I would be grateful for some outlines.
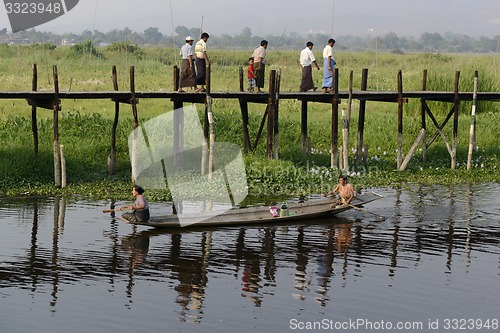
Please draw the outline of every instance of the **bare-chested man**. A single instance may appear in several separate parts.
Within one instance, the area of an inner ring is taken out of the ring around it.
[[[342,204],[347,206],[348,205],[349,205],[352,200],[354,196],[354,189],[352,185],[348,183],[347,178],[346,176],[340,176],[338,185],[331,191],[324,194],[323,195],[324,197],[328,196],[333,195],[337,192],[339,194],[339,198]]]

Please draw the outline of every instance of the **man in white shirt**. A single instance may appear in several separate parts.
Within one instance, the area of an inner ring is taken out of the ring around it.
[[[190,36],[185,38],[186,44],[181,47],[180,54],[182,58],[178,92],[184,92],[183,87],[190,87],[197,88],[196,83],[196,75],[194,67],[193,58],[193,43],[194,39]]]
[[[333,71],[335,63],[333,51],[334,43],[335,45],[335,41],[332,37],[328,42],[323,51],[324,67],[324,74],[323,78],[322,87],[324,93],[332,92],[333,82]]]
[[[265,87],[264,86],[265,73],[266,55],[266,51],[268,44],[267,40],[262,40],[259,47],[254,50],[252,57],[254,60],[255,77],[256,79],[257,92],[262,92],[261,88]]]
[[[201,39],[196,43],[194,53],[195,51],[195,58],[197,75],[196,78],[196,84],[202,86],[196,91],[204,92],[205,88],[204,86],[206,82],[206,66],[209,61],[206,50],[207,50],[206,43],[209,37],[208,33],[204,32],[201,36]]]
[[[314,63],[318,71],[320,69],[313,54],[312,49],[314,44],[310,41],[306,43],[306,47],[301,51],[300,56],[300,63],[302,67],[302,76],[300,88],[300,92],[305,92],[312,89],[316,92],[317,87],[314,86],[312,75],[312,64]]]

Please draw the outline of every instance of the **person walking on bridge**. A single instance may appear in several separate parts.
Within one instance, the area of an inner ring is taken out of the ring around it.
[[[194,39],[190,36],[185,37],[186,44],[180,49],[180,54],[182,58],[180,75],[178,92],[184,92],[183,87],[191,87],[197,89],[196,82],[196,74],[194,66],[193,55],[193,43]]]
[[[302,67],[302,76],[300,88],[300,92],[305,92],[312,89],[316,92],[317,87],[314,86],[312,74],[312,65],[313,63],[316,67],[318,71],[320,68],[317,63],[312,50],[314,44],[310,41],[306,43],[306,47],[301,51],[300,56],[300,63]]]
[[[196,79],[196,84],[202,86],[196,92],[205,92],[206,76],[206,67],[209,62],[208,56],[206,51],[207,51],[206,43],[209,38],[209,34],[204,31],[201,35],[201,39],[196,43],[194,51],[195,55],[196,67],[197,74]]]
[[[266,50],[268,46],[268,40],[262,40],[259,47],[254,50],[252,57],[254,60],[255,76],[256,80],[257,92],[262,92],[261,88],[265,87],[264,86],[265,76],[266,54]]]
[[[323,78],[322,87],[324,93],[332,92],[333,84],[333,70],[336,63],[334,59],[333,46],[334,48],[335,40],[331,37],[323,50],[324,68],[324,74]]]

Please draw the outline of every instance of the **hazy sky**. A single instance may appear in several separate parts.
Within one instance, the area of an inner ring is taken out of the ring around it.
[[[76,7],[63,16],[35,28],[39,31],[48,31],[58,33],[68,32],[79,33],[85,30],[98,30],[102,32],[128,27],[137,32],[141,32],[150,27],[156,27],[164,34],[171,34],[174,27],[181,25],[189,28],[200,27],[203,15],[203,30],[216,35],[240,33],[244,27],[250,27],[253,34],[257,35],[289,33],[293,31],[305,36],[308,32],[320,32],[331,33],[333,20],[333,36],[352,34],[362,36],[369,34],[382,35],[391,30],[400,36],[419,36],[424,32],[435,32],[444,33],[449,31],[474,36],[484,35],[490,37],[500,35],[500,0],[320,0],[312,1],[282,0],[253,0],[247,1],[225,0],[80,0]],[[0,28],[6,27],[11,31],[5,8],[0,15]]]

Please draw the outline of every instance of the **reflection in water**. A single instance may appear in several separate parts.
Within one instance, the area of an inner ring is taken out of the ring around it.
[[[103,281],[109,295],[124,294],[127,300],[126,309],[133,309],[144,288],[137,287],[144,282],[160,286],[153,296],[152,303],[174,303],[179,321],[199,324],[206,320],[210,299],[220,297],[233,304],[231,284],[236,283],[238,297],[255,309],[269,309],[267,304],[283,298],[284,312],[295,310],[298,302],[305,305],[311,301],[323,308],[346,302],[346,298],[340,299],[343,289],[382,268],[386,286],[395,287],[396,280],[399,284],[409,268],[422,266],[439,257],[443,259],[431,275],[445,273],[447,284],[452,286],[462,267],[468,275],[479,269],[478,257],[484,254],[499,256],[494,262],[500,266],[500,238],[499,213],[496,205],[500,187],[491,190],[488,186],[470,187],[434,187],[416,186],[410,190],[387,190],[386,199],[374,203],[370,210],[382,212],[387,216],[386,222],[373,222],[356,211],[329,220],[309,221],[295,224],[200,230],[148,230],[121,224],[114,218],[104,223],[100,217],[90,228],[84,222],[74,223],[74,214],[87,208],[79,206],[75,209],[63,198],[55,198],[53,202],[38,200],[26,203],[1,203],[0,210],[10,212],[15,208],[24,219],[6,217],[5,237],[21,237],[16,228],[23,222],[30,226],[31,242],[26,247],[25,254],[14,253],[1,254],[0,296],[4,288],[28,289],[32,294],[43,293],[50,294],[50,311],[55,314],[61,301],[62,286],[78,284],[87,281]],[[52,207],[53,221],[50,239],[46,239],[46,223],[51,212],[46,207]],[[98,241],[89,231],[97,226],[105,229],[102,233],[104,240]],[[175,295],[171,298],[161,292],[164,288]],[[500,276],[500,267],[496,267],[495,276]],[[93,238],[82,240],[90,233]],[[75,233],[76,228],[82,228],[80,233]]]
[[[245,229],[241,228],[239,231],[236,243],[236,248],[237,272],[239,271],[239,267],[242,261],[243,263],[243,270],[241,279],[242,283],[242,291],[241,296],[247,298],[254,303],[257,307],[261,305],[262,296],[259,292],[261,279],[260,276],[261,271],[260,268],[259,251],[251,248],[250,245],[246,246],[245,241]]]

